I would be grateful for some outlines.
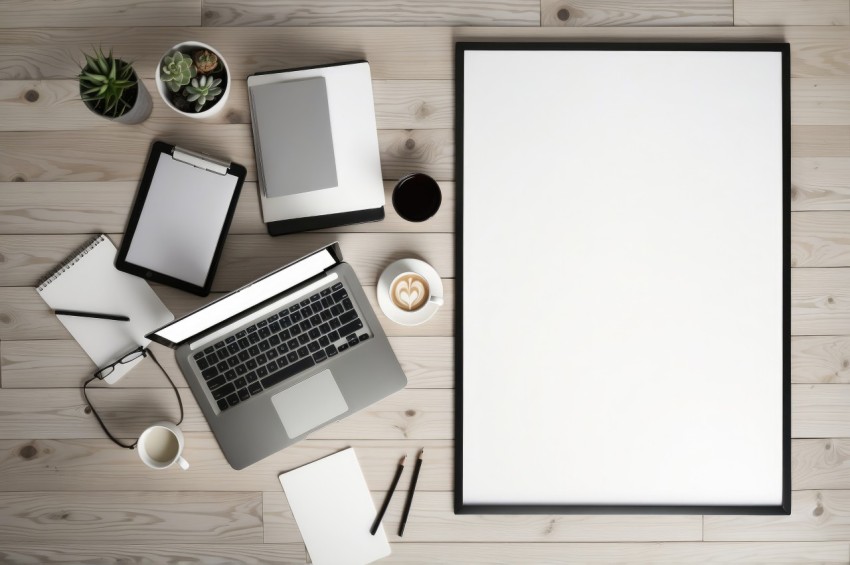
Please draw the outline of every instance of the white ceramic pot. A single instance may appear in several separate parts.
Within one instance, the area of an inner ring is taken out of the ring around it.
[[[161,97],[170,108],[179,114],[192,118],[204,118],[212,116],[220,112],[225,106],[229,96],[232,77],[226,61],[219,51],[208,45],[197,41],[188,41],[177,44],[166,52],[161,58],[157,66],[155,74],[157,89]],[[175,107],[170,98],[171,93],[165,85],[160,79],[160,74],[162,63],[165,57],[175,51],[179,51],[190,54],[199,49],[207,49],[216,55],[221,63],[224,67],[227,78],[227,83],[221,96],[216,100],[214,105],[207,109],[201,112],[185,112]]]
[[[105,115],[95,110],[90,102],[83,101],[87,108],[96,114],[113,122],[125,124],[136,124],[144,122],[150,116],[153,106],[152,98],[149,92],[134,70],[132,79],[136,81],[137,85],[137,97],[132,107],[119,117],[115,118]]]

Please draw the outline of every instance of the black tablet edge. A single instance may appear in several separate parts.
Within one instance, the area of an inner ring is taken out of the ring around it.
[[[519,41],[456,41],[455,46],[455,192],[455,285],[454,366],[455,370],[454,457],[454,490],[453,505],[455,514],[665,514],[790,515],[792,498],[791,452],[791,369],[790,338],[791,334],[790,209],[791,180],[790,43],[778,41],[728,42],[654,42],[638,43],[633,40],[621,42],[555,42],[548,40],[539,42]],[[601,505],[585,505],[485,504],[465,503],[463,497],[463,282],[463,158],[463,65],[465,52],[480,50],[552,50],[633,50],[656,51],[679,50],[704,51],[747,51],[780,52],[782,59],[782,87],[783,235],[783,313],[782,332],[783,348],[783,374],[782,501],[777,505]]]
[[[259,76],[271,74],[285,73],[310,70],[357,64],[368,63],[366,59],[355,60],[342,62],[315,65],[300,67],[266,71],[260,71],[247,76],[255,76]]]
[[[384,207],[382,206],[377,208],[315,216],[274,221],[266,224],[269,235],[275,236],[308,231],[383,220],[385,216]]]
[[[170,155],[175,146],[161,141],[154,141],[150,150],[141,182],[136,194],[122,241],[115,260],[116,269],[142,278],[148,281],[162,284],[201,296],[209,295],[228,231],[232,221],[244,181],[247,175],[247,168],[232,162],[227,173],[238,178],[236,183],[206,279],[202,287],[127,261],[127,255],[133,239],[160,156],[164,154]]]

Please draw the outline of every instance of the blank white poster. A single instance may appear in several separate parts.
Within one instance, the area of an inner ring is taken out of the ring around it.
[[[781,504],[783,489],[783,217],[782,54],[776,51],[470,51],[464,52],[463,155],[463,392],[462,503],[472,505],[695,505],[772,506]]]

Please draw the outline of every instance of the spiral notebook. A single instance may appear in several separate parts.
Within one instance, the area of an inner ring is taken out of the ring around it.
[[[58,318],[98,368],[108,365],[139,346],[147,346],[146,334],[174,319],[173,315],[156,295],[145,280],[117,270],[114,265],[117,249],[105,235],[100,235],[84,245],[52,271],[36,289],[40,296],[51,308],[129,316],[129,322],[80,317],[62,316]],[[140,357],[138,361],[120,365],[104,380],[110,384],[118,380],[144,357]]]

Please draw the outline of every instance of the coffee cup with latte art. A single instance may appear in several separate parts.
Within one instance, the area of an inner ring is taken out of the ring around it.
[[[390,286],[390,297],[394,305],[400,309],[407,312],[413,312],[420,309],[430,302],[439,305],[443,303],[442,298],[431,295],[429,283],[425,277],[415,272],[406,272],[397,276],[392,282]]]
[[[387,317],[398,324],[411,326],[427,322],[443,304],[443,286],[439,275],[431,265],[419,259],[408,258],[398,260],[390,264],[379,277],[377,288],[377,295],[379,306]]]

